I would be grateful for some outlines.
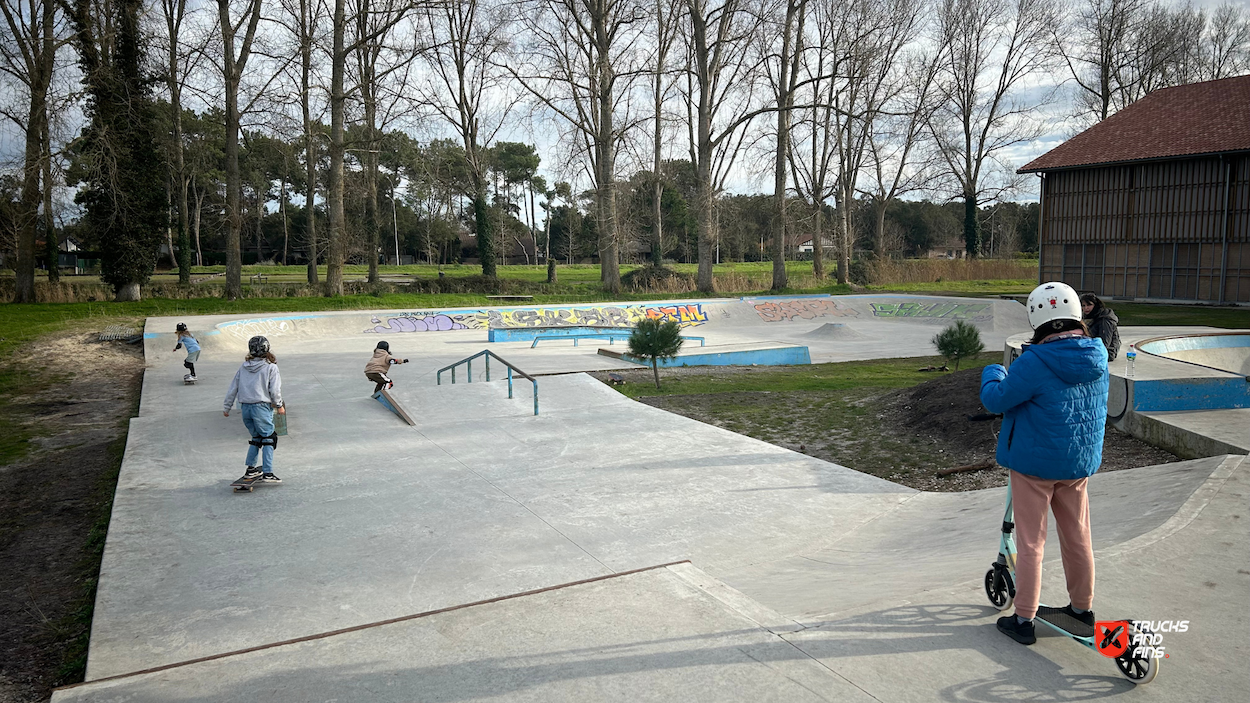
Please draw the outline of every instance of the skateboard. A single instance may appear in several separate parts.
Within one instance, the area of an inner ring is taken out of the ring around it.
[[[185,376],[184,377],[184,385],[194,385],[196,384],[196,380],[192,380]]]
[[[274,485],[269,482],[261,481],[261,474],[251,478],[245,477],[241,477],[230,484],[235,492],[251,492],[255,489],[256,485]]]

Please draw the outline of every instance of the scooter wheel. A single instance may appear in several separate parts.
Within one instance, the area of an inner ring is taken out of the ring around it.
[[[997,569],[991,568],[986,573],[984,583],[986,594],[991,604],[999,610],[1004,611],[1011,608],[1014,600],[1010,593],[1008,585]]]
[[[1115,659],[1116,666],[1120,673],[1127,679],[1137,685],[1143,685],[1152,682],[1158,673],[1161,660],[1153,657],[1134,656],[1134,648],[1130,646],[1123,655]],[[1131,631],[1146,633],[1150,631],[1137,623],[1132,623]]]

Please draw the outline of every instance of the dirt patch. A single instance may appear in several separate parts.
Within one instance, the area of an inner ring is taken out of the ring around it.
[[[860,388],[835,392],[797,391],[748,391],[643,397],[640,402],[919,489],[931,491],[964,491],[1006,485],[1007,470],[998,468],[938,477],[938,470],[993,460],[1001,421],[969,422],[967,416],[985,412],[979,401],[979,367],[950,373],[905,389]],[[1179,461],[1177,457],[1108,426],[1104,446],[1102,472]],[[627,382],[643,381],[627,376]]]
[[[0,703],[48,700],[53,686],[81,680],[100,554],[129,418],[136,410],[144,361],[140,345],[96,341],[96,334],[77,332],[46,337],[26,347],[5,364],[25,378],[17,393],[5,398],[4,424],[31,433],[26,456],[0,468],[0,479],[7,483],[0,499],[0,621]]]

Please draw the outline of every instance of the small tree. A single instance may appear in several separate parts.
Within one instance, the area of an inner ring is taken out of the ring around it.
[[[962,358],[974,356],[984,350],[984,345],[981,339],[979,331],[974,324],[963,321],[957,321],[933,337],[932,343],[940,354],[948,360],[954,362],[956,372],[959,367],[959,362]]]
[[[664,322],[658,319],[647,318],[639,321],[628,340],[628,353],[637,358],[650,361],[654,374],[656,389],[660,388],[658,372],[658,360],[675,358],[685,341],[680,335],[680,329],[676,322],[670,321]]]

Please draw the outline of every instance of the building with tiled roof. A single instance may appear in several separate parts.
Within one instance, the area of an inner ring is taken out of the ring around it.
[[[1020,173],[1038,173],[1041,179],[1041,228],[1039,235],[1042,280],[1062,280],[1079,289],[1114,298],[1147,298],[1250,303],[1250,75],[1157,90],[1025,165]]]

